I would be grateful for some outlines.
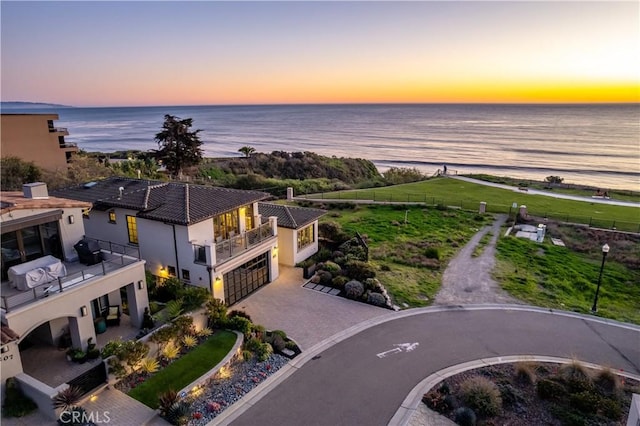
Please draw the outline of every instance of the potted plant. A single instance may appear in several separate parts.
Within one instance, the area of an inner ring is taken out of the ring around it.
[[[88,340],[87,355],[87,359],[96,359],[100,357],[100,350],[96,348],[96,344],[92,342],[93,338],[89,338]]]
[[[74,361],[81,364],[87,361],[87,353],[81,349],[75,349],[75,350],[72,357]]]

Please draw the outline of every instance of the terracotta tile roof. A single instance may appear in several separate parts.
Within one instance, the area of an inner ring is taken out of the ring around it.
[[[324,210],[307,208],[292,206],[281,205],[262,202],[264,203],[259,203],[259,211],[263,218],[263,219],[270,216],[275,216],[278,218],[277,222],[279,227],[294,229],[299,229],[318,219],[327,212]]]
[[[30,199],[24,197],[23,192],[17,191],[8,191],[4,192],[0,192],[0,214],[12,210],[37,209],[60,208],[87,208],[91,207],[91,203],[80,200],[49,196],[47,199]]]
[[[176,182],[167,182],[116,177],[112,177],[101,181],[52,191],[56,195],[93,203],[94,207],[98,209],[106,209],[114,207],[121,207],[138,211],[137,216],[142,218],[185,225],[196,223],[237,208],[270,197],[269,193],[188,184]]]

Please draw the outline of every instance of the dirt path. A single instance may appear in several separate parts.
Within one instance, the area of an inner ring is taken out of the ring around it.
[[[487,304],[502,303],[522,304],[522,302],[512,297],[502,290],[490,275],[495,263],[495,246],[502,226],[507,219],[507,215],[498,215],[493,225],[485,227],[479,231],[448,265],[444,273],[442,286],[435,298],[435,305]],[[490,241],[485,247],[481,255],[477,257],[472,257],[472,253],[484,235],[490,232],[493,236]]]

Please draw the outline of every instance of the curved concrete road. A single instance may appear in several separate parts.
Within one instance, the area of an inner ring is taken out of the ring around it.
[[[584,361],[624,370],[633,374],[640,374],[640,328],[567,313],[554,313],[538,309],[512,306],[494,307],[469,306],[471,307],[429,308],[406,313],[402,317],[377,324],[339,342],[311,358],[312,353],[299,360],[292,361],[291,371],[295,371],[236,418],[230,416],[224,423],[231,421],[233,425],[387,425],[408,393],[427,376],[450,366],[482,358],[512,355],[540,355],[577,358]],[[396,346],[404,343],[415,344],[412,351]]]

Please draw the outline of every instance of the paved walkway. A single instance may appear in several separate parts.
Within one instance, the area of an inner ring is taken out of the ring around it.
[[[548,196],[554,198],[578,201],[582,201],[599,204],[605,204],[640,208],[640,203],[616,200],[578,196],[572,195],[532,189],[528,189],[526,193],[527,194]],[[510,190],[521,193],[523,191],[518,187],[475,179],[462,176],[451,175],[447,175],[447,177],[472,183],[504,189]]]
[[[235,304],[231,309],[241,309],[250,315],[254,323],[262,325],[271,330],[278,329],[285,331],[304,350],[348,328],[366,320],[389,314],[390,310],[346,299],[341,297],[302,287],[305,281],[302,276],[302,268],[280,266],[280,274],[279,278],[248,297]]]

